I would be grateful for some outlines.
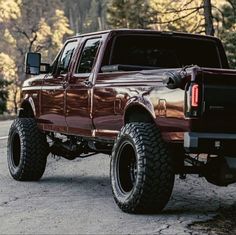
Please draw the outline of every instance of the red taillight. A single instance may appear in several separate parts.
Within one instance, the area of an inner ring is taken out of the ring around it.
[[[192,90],[191,94],[192,92],[191,106],[194,107],[198,107],[199,101],[199,88],[198,84],[196,84],[192,86]]]

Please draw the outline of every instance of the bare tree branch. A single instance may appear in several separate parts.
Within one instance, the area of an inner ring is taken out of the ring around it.
[[[162,15],[166,14],[177,13],[181,13],[186,11],[195,10],[197,8],[198,8],[198,10],[202,9],[203,7],[203,5],[202,5],[198,7],[193,7],[184,9],[178,9],[180,10],[175,9],[171,10],[168,10],[164,12],[158,11],[156,11],[156,13],[160,14],[164,14]]]
[[[26,32],[21,29],[16,25],[15,28],[16,28],[16,32],[23,34],[30,43],[30,38],[27,34]]]
[[[193,14],[199,10],[199,7],[195,8],[194,10],[187,14],[183,16],[181,16],[172,20],[161,22],[162,21],[156,22],[153,23],[155,24],[167,24],[171,23],[176,22],[183,19],[188,17],[189,16]]]

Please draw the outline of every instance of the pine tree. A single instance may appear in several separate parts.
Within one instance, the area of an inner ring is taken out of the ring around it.
[[[113,28],[148,28],[149,25],[151,20],[150,15],[150,8],[149,4],[147,0],[113,0],[109,5],[107,11],[108,15],[107,19],[109,27],[110,26]]]
[[[221,15],[217,16],[219,21],[223,14],[223,19],[221,19],[222,24],[219,30],[218,35],[222,40],[225,48],[229,63],[231,68],[236,68],[236,0],[230,0],[225,3],[222,7],[221,11]]]
[[[134,0],[136,1],[131,1],[128,18],[129,20],[129,24],[130,28],[141,28],[146,29],[144,28],[149,28],[149,24],[151,23],[151,14],[149,5],[148,1],[138,0]]]
[[[83,25],[86,32],[93,32],[99,30],[103,30],[107,28],[106,25],[106,19],[105,15],[107,3],[107,1],[101,0],[92,0],[91,3],[90,8],[88,12],[85,20]]]

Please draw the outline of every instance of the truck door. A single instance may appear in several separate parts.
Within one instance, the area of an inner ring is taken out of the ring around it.
[[[108,139],[115,138],[123,125],[123,111],[125,103],[131,93],[131,89],[127,88],[119,79],[128,77],[132,72],[103,72],[101,68],[104,66],[109,65],[110,55],[113,49],[114,43],[114,38],[108,34],[108,37],[104,39],[106,41],[102,50],[99,54],[100,58],[97,59],[96,74],[94,77],[93,100],[92,114],[94,127],[93,132],[93,137]]]
[[[65,44],[64,48],[59,55],[55,61],[53,66],[53,70],[51,74],[45,76],[42,88],[41,95],[41,111],[40,122],[43,122],[45,130],[52,130],[60,132],[67,132],[67,127],[65,117],[65,91],[68,85],[68,76],[70,69],[71,65],[71,61],[73,53],[76,48],[78,44],[77,38],[76,40],[69,41]]]
[[[86,136],[91,136],[91,130],[93,129],[91,108],[92,106],[92,98],[93,87],[92,83],[93,71],[96,59],[101,43],[101,36],[85,37],[81,43],[80,49],[78,55],[77,62],[74,71],[69,80],[69,85],[66,91],[66,120],[68,127],[68,132],[71,134]]]

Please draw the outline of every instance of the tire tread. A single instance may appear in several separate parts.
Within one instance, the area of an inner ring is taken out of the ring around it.
[[[12,124],[9,132],[8,145],[8,163],[10,172],[13,178],[19,181],[35,181],[39,180],[42,176],[45,170],[48,152],[48,144],[46,140],[46,136],[38,129],[35,119],[31,118],[18,118]],[[11,155],[11,136],[16,130],[20,136],[21,142],[21,158],[20,163],[18,167],[19,168],[16,172],[11,169],[12,168],[10,153]]]
[[[133,140],[137,148],[138,160],[138,167],[141,169],[138,175],[135,192],[132,196],[132,199],[125,202],[121,201],[115,192],[116,188],[112,187],[115,200],[118,205],[124,212],[135,213],[153,213],[160,212],[166,205],[171,195],[174,183],[174,176],[171,157],[168,152],[168,148],[162,139],[161,135],[155,124],[147,123],[129,123],[123,127],[118,135],[113,148],[111,162],[115,158],[116,152],[120,142],[124,136],[129,135]],[[112,169],[111,170],[111,180],[114,185],[114,179],[112,179]],[[111,168],[113,164],[111,163]]]

